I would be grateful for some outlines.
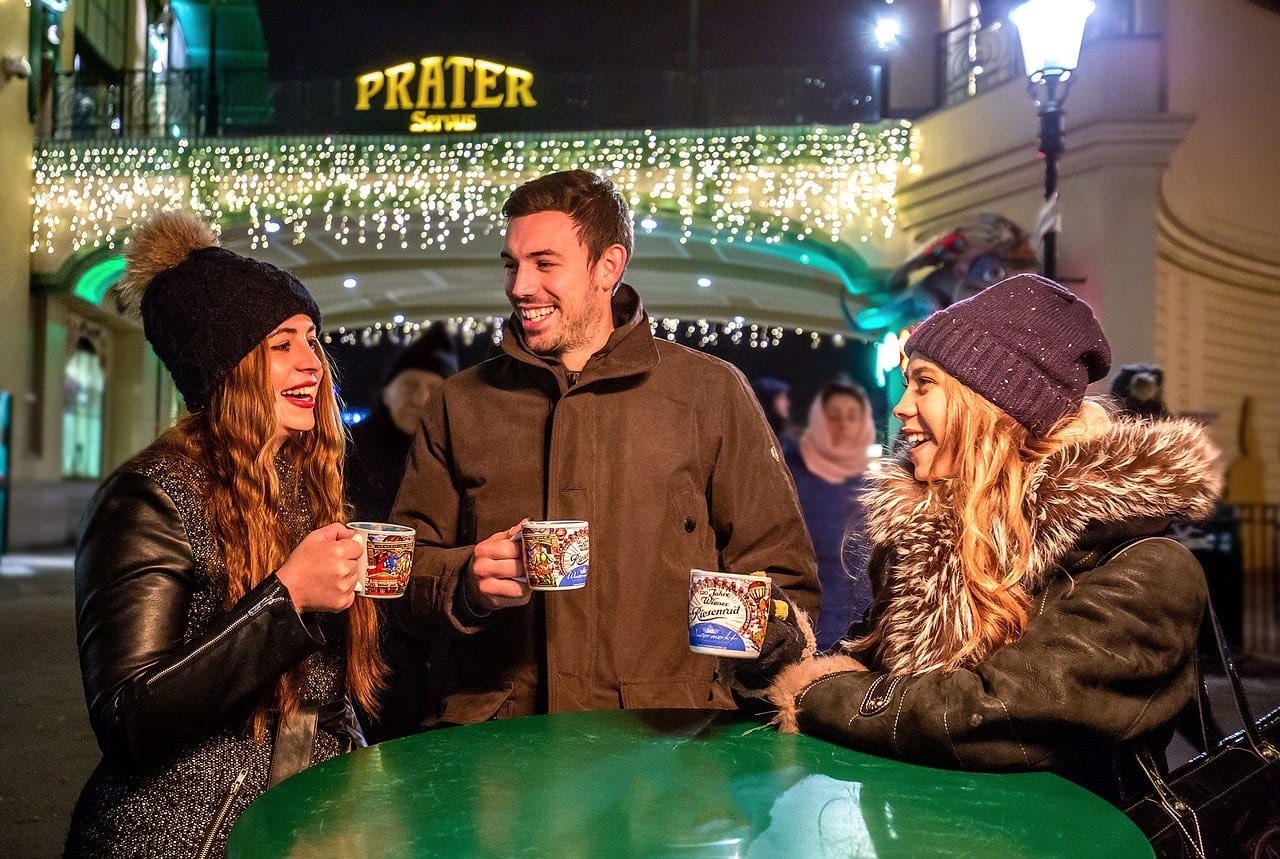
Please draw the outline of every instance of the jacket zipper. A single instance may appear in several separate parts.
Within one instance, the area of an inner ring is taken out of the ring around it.
[[[217,835],[229,811],[235,797],[241,789],[247,775],[247,768],[240,771],[234,782],[230,785],[207,830],[199,851],[196,859],[207,859]]]
[[[237,618],[220,633],[202,644],[184,657],[168,667],[158,672],[146,681],[146,686],[149,687],[174,671],[182,667],[208,648],[217,643],[243,623],[252,618],[272,604],[285,600],[285,596],[275,595],[266,599],[249,609],[247,613]]]

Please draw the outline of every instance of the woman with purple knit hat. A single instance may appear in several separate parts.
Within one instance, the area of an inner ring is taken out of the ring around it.
[[[830,656],[794,655],[764,692],[779,710],[777,721],[783,731],[804,731],[868,752],[934,766],[984,770],[1052,770],[1119,804],[1142,785],[1136,756],[1145,747],[1161,759],[1172,721],[1194,695],[1196,636],[1207,597],[1204,577],[1191,553],[1162,534],[1174,520],[1208,517],[1220,492],[1215,450],[1199,425],[1185,419],[1142,422],[1111,416],[1084,393],[1110,370],[1110,348],[1089,306],[1060,286],[1035,275],[1021,273],[930,316],[907,340],[906,391],[893,412],[903,422],[906,456],[870,477],[866,504],[874,599],[865,624],[854,626],[841,652]]]

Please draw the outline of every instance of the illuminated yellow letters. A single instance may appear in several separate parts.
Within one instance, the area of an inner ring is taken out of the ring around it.
[[[474,68],[474,59],[468,57],[454,56],[448,58],[445,62],[445,67],[451,67],[453,71],[452,80],[452,100],[449,104],[450,108],[462,108],[467,106],[465,88],[465,75],[466,71]]]
[[[372,98],[381,93],[385,93],[384,110],[411,110],[409,130],[415,133],[428,132],[471,131],[477,129],[476,113],[431,114],[427,111],[456,110],[469,107],[473,109],[533,107],[538,105],[532,93],[533,75],[529,71],[487,60],[461,56],[429,56],[358,76],[356,110],[370,110]],[[415,98],[409,97],[416,77]]]
[[[530,91],[533,75],[526,70],[508,66],[506,70],[507,87],[504,107],[513,107],[517,106],[532,107],[537,105]]]
[[[437,110],[445,108],[445,86],[443,70],[443,58],[439,56],[421,58],[419,63],[421,70],[421,76],[418,87],[418,95],[415,105],[418,109],[428,108]]]
[[[410,124],[408,129],[410,133],[468,132],[475,131],[477,127],[476,119],[474,114],[429,114],[421,110],[414,110],[410,117]]]
[[[498,90],[500,76],[506,66],[478,59],[475,62],[474,89],[474,98],[471,105],[474,108],[490,108],[503,106],[503,96]]]
[[[382,72],[372,72],[362,75],[357,79],[358,93],[356,110],[370,110],[369,100],[381,90],[384,82],[384,76]]]
[[[413,63],[404,63],[385,69],[387,84],[385,109],[390,110],[407,109],[413,107],[413,103],[409,96],[408,86],[413,77],[415,68]]]

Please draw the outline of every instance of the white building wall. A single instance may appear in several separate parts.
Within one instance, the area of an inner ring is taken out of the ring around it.
[[[1158,302],[1167,325],[1157,349],[1161,360],[1180,368],[1172,392],[1175,407],[1213,414],[1213,432],[1229,463],[1241,456],[1241,419],[1245,397],[1254,398],[1253,427],[1266,501],[1280,502],[1280,363],[1280,169],[1276,162],[1280,135],[1280,51],[1280,16],[1243,0],[1180,0],[1166,5],[1166,64],[1168,109],[1195,117],[1163,178],[1159,230]]]

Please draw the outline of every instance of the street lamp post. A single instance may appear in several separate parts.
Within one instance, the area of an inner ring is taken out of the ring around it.
[[[1029,0],[1013,10],[1008,16],[1018,31],[1030,90],[1040,121],[1039,151],[1045,160],[1045,203],[1037,230],[1043,233],[1043,273],[1047,278],[1057,280],[1056,240],[1060,221],[1057,204],[1057,161],[1062,152],[1062,108],[1077,66],[1085,25],[1094,8],[1092,0]]]

